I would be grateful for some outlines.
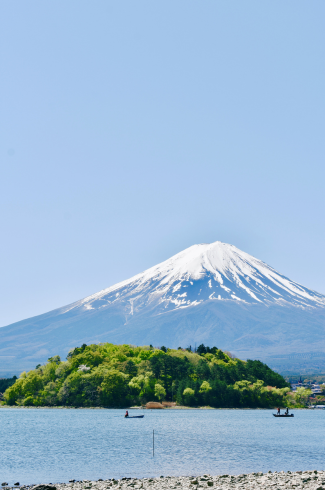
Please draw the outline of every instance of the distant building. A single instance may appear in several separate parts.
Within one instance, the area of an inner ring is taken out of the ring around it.
[[[315,383],[311,385],[311,389],[313,394],[317,395],[318,394],[322,394],[322,391],[319,385],[320,384]]]
[[[298,383],[292,383],[291,386],[293,392],[295,392],[299,387],[303,387],[311,390],[313,395],[323,394],[319,384],[315,382],[311,382],[303,383],[300,377],[300,380],[299,379]]]

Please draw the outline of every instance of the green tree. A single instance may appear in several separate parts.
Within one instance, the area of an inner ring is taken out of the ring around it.
[[[152,391],[151,388],[151,382],[150,375],[152,375],[151,371],[145,375],[142,374],[137,376],[138,377],[133,377],[129,383],[129,387],[135,391],[140,398],[142,398],[147,394],[148,394]]]
[[[309,398],[312,393],[313,392],[309,389],[302,387],[298,387],[295,393],[295,400],[297,404],[304,406],[306,406]]]
[[[34,405],[34,398],[31,396],[26,397],[23,401],[23,405],[26,406],[30,406]]]
[[[192,406],[195,402],[195,391],[189,387],[187,387],[183,392],[183,397],[186,404],[187,405]]]
[[[201,379],[206,379],[210,377],[210,370],[208,362],[207,363],[206,359],[200,359],[197,366],[196,371],[197,376]]]
[[[210,393],[212,390],[212,388],[209,382],[207,381],[203,381],[200,387],[199,392],[201,395],[205,404],[209,404],[210,402]]]
[[[159,383],[156,383],[154,387],[154,391],[155,395],[159,400],[160,402],[166,395],[166,391],[163,386]]]
[[[209,393],[211,390],[212,389],[208,381],[203,381],[203,383],[201,384],[199,392],[202,393]]]
[[[16,375],[15,377],[14,375],[13,378],[0,378],[0,393],[4,393],[6,390],[8,388],[14,384],[17,379]]]
[[[102,401],[105,406],[123,406],[125,403],[125,398],[127,391],[126,379],[127,380],[128,376],[116,369],[110,369],[105,375],[100,387],[100,396]]]
[[[204,344],[201,344],[197,347],[196,352],[196,353],[200,355],[205,354],[207,353],[207,349]]]
[[[124,369],[126,374],[127,374],[132,377],[135,377],[137,373],[137,368],[134,362],[131,359],[127,361]]]
[[[54,356],[48,359],[49,362],[52,362],[58,364],[61,362],[60,356],[59,355],[55,355],[57,356]]]

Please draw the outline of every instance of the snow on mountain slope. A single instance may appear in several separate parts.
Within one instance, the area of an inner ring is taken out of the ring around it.
[[[325,297],[318,293],[305,288],[283,276],[263,262],[231,245],[220,242],[209,244],[201,244],[190,247],[167,260],[137,275],[64,308],[65,312],[74,308],[95,309],[104,308],[115,303],[124,303],[126,315],[133,315],[152,303],[159,306],[157,313],[198,305],[208,300],[243,302],[247,304],[264,304],[291,305],[303,308],[310,307],[325,306]]]

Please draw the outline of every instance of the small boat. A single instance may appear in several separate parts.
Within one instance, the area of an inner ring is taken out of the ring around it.
[[[290,417],[294,417],[294,414],[287,414],[289,415],[282,414],[278,415],[280,414],[273,414],[274,417],[287,417],[285,418]]]
[[[144,415],[139,415],[141,416],[125,416],[124,418],[130,419],[131,418],[144,418]]]

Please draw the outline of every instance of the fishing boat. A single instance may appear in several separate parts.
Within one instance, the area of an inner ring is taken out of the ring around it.
[[[138,416],[126,416],[124,417],[128,419],[135,418],[144,418],[144,415],[140,415]]]
[[[294,417],[294,414],[287,414],[289,415],[282,414],[278,415],[280,414],[273,414],[274,417],[287,417],[285,418],[290,417]]]

